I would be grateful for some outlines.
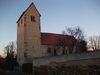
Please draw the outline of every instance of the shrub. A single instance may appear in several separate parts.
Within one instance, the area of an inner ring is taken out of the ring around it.
[[[13,71],[14,70],[14,66],[19,66],[18,63],[2,63],[1,66],[2,64],[1,68],[5,70],[8,70]]]
[[[34,67],[34,75],[92,75],[90,74],[95,75],[100,75],[100,65],[88,65],[86,66],[59,66],[51,67],[53,66],[50,67],[46,66]]]
[[[24,63],[22,66],[22,71],[26,73],[33,73],[33,67],[32,63]]]

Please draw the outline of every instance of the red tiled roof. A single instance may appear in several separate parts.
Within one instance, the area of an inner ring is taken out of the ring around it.
[[[70,45],[75,44],[73,45],[78,45],[78,43],[76,39],[72,36],[59,34],[45,33],[41,33],[41,44],[48,45]]]

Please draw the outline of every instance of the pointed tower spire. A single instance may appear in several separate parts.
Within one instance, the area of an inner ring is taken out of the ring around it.
[[[35,6],[36,5],[32,2],[29,6],[21,15],[17,22],[18,24],[18,22],[28,9],[32,6],[35,8],[40,17],[41,17],[41,15]]]

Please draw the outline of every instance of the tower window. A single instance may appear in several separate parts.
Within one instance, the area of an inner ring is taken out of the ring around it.
[[[26,14],[25,15],[26,17]]]
[[[24,21],[26,21],[26,17],[24,17]]]
[[[31,21],[34,21],[35,23],[35,17],[33,16],[31,16]]]
[[[21,25],[23,22],[23,18],[21,21]]]
[[[24,53],[24,57],[27,58],[27,53]]]

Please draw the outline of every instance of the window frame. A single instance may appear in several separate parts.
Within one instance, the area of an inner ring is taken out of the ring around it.
[[[29,16],[31,17],[31,21],[35,22],[36,20],[35,21],[35,16]]]

